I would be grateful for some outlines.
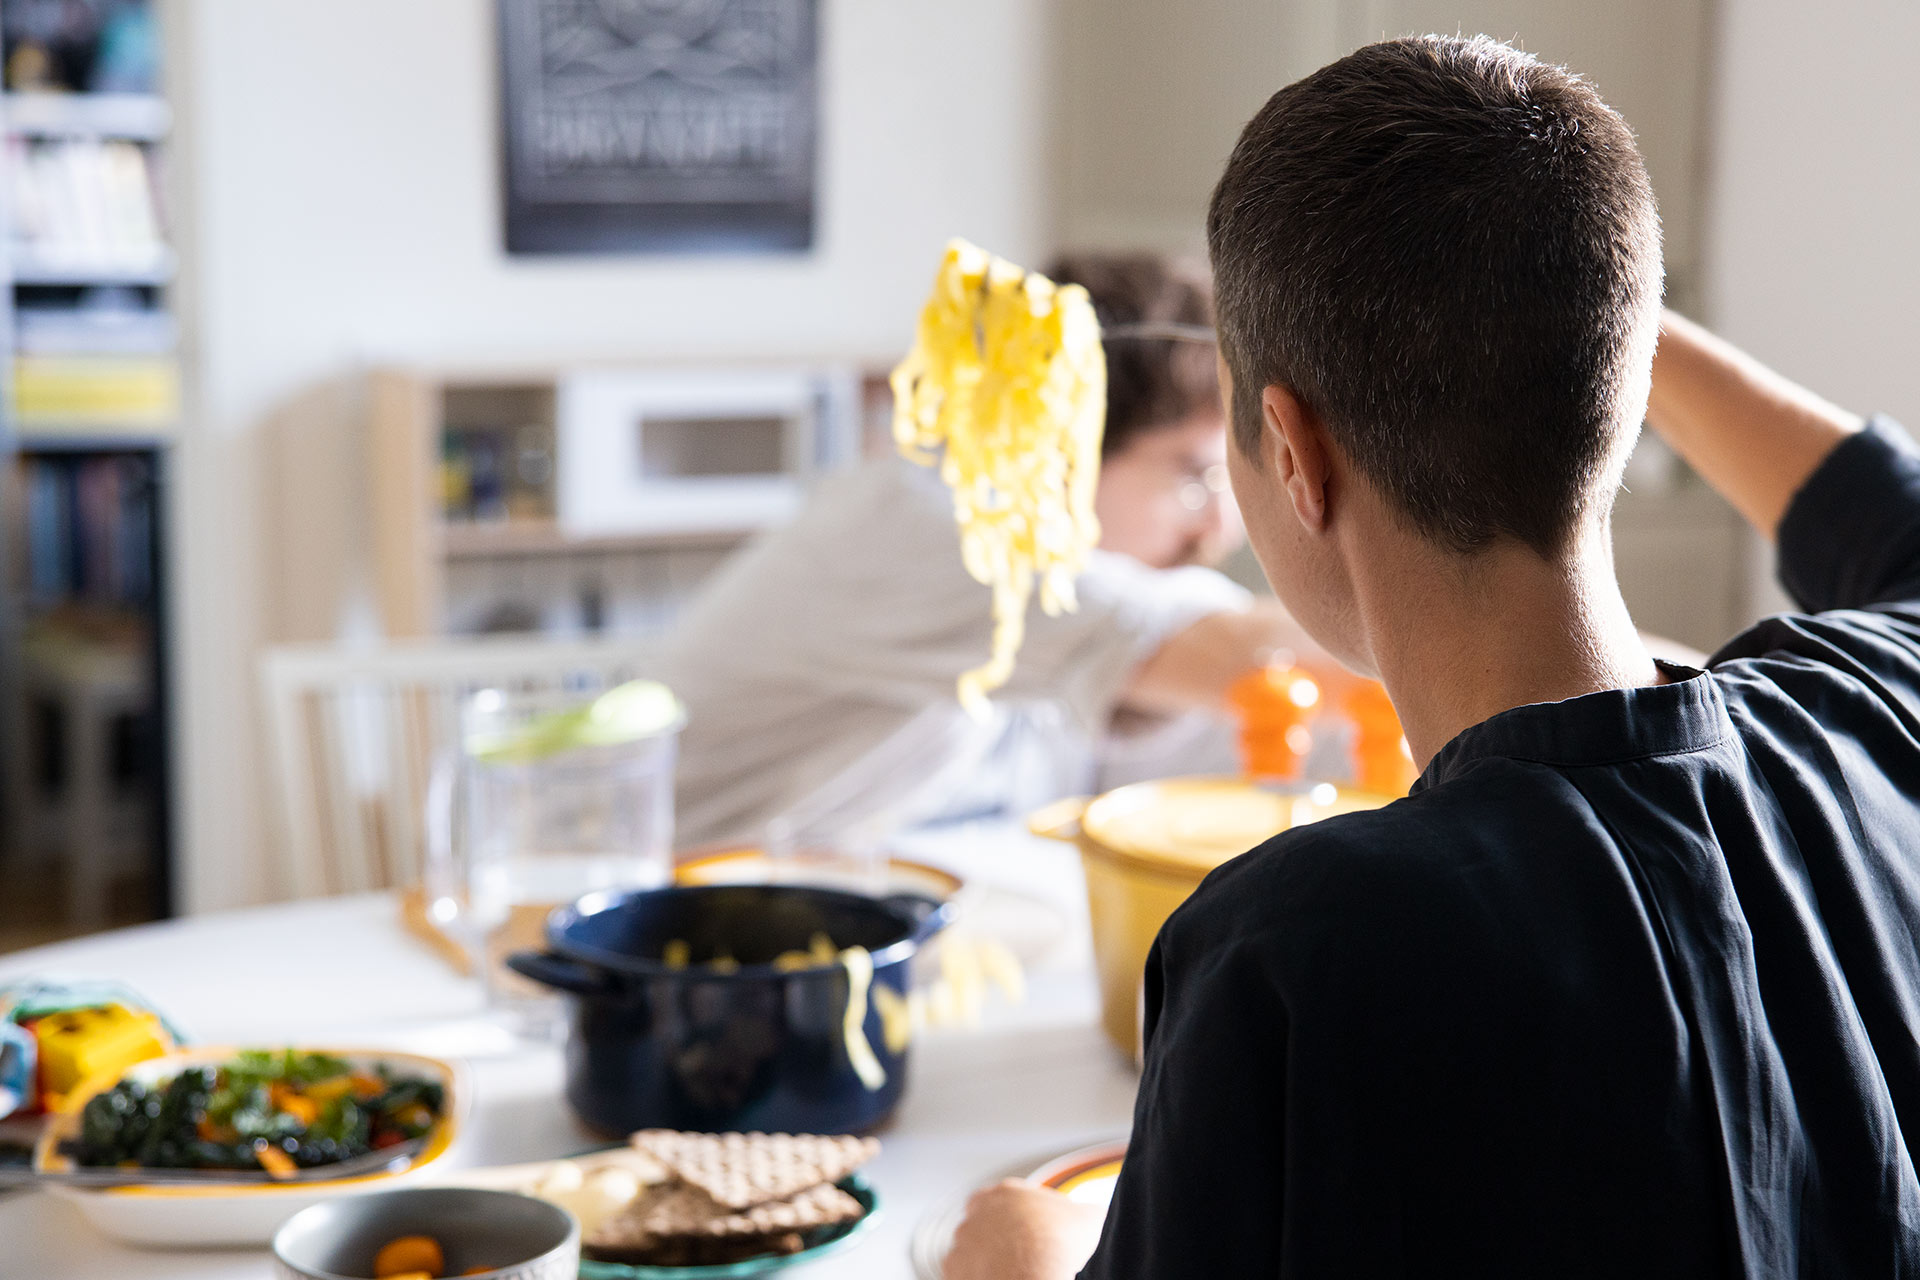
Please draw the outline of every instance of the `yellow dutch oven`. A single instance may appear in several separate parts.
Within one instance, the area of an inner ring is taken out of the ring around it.
[[[1125,1054],[1139,1056],[1140,983],[1149,949],[1164,922],[1213,869],[1287,829],[1338,814],[1376,808],[1391,798],[1325,784],[1296,789],[1225,778],[1184,778],[1131,784],[1094,798],[1075,797],[1052,804],[1030,816],[1029,827],[1036,835],[1077,844],[1082,854],[1105,1033]]]

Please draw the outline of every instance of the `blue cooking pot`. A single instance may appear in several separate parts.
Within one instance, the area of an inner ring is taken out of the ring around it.
[[[860,1030],[881,1071],[859,1069],[845,1023],[853,988],[848,968],[840,962],[784,971],[771,964],[783,952],[807,950],[815,934],[825,934],[837,948],[864,947],[871,956],[874,983],[905,997],[914,953],[951,920],[951,906],[912,894],[875,898],[830,889],[781,885],[722,885],[594,894],[553,912],[546,926],[547,951],[514,953],[507,962],[516,972],[565,993],[572,1018],[566,1053],[566,1096],[588,1127],[616,1136],[651,1127],[704,1131],[854,1133],[872,1130],[890,1118],[906,1082],[908,1047],[890,1048],[871,992]],[[677,967],[665,960],[670,943],[684,943],[691,962]],[[712,967],[717,957],[730,957],[737,969]]]

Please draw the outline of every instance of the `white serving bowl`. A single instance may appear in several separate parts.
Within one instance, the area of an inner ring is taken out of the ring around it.
[[[418,1158],[401,1170],[321,1182],[231,1184],[223,1186],[163,1185],[105,1188],[52,1185],[49,1192],[73,1203],[95,1228],[119,1242],[137,1246],[203,1246],[266,1245],[283,1222],[302,1209],[342,1196],[387,1189],[427,1175],[447,1153],[459,1135],[470,1098],[465,1071],[453,1062],[400,1052],[295,1046],[301,1052],[321,1052],[344,1059],[354,1070],[370,1070],[383,1065],[395,1073],[438,1081],[445,1092],[441,1115]],[[92,1079],[72,1092],[35,1147],[34,1167],[46,1173],[71,1169],[72,1160],[58,1151],[59,1144],[77,1133],[82,1110],[90,1099],[126,1078],[150,1083],[195,1066],[216,1066],[232,1060],[244,1047],[194,1047],[140,1063],[123,1072]]]
[[[580,1232],[577,1222],[564,1209],[534,1197],[505,1191],[442,1187],[398,1189],[311,1206],[290,1220],[274,1235],[273,1250],[280,1280],[335,1280],[372,1275],[374,1258],[382,1246],[401,1236],[430,1236],[445,1248],[445,1275],[464,1275],[473,1267],[487,1267],[475,1280],[575,1280],[580,1262]]]

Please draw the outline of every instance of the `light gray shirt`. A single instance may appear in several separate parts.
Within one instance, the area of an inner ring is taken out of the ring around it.
[[[995,715],[985,724],[963,712],[955,697],[955,679],[987,658],[991,629],[991,592],[964,571],[948,493],[933,471],[894,459],[874,460],[826,478],[795,522],[758,540],[722,569],[684,615],[666,647],[664,676],[689,707],[676,785],[678,847],[790,838],[802,842],[872,836],[957,807],[1031,803],[1085,783],[1069,775],[1105,735],[1133,671],[1170,636],[1204,615],[1247,608],[1247,591],[1208,568],[1153,569],[1123,555],[1097,551],[1077,582],[1078,611],[1050,618],[1034,603],[1011,681],[994,695]]]

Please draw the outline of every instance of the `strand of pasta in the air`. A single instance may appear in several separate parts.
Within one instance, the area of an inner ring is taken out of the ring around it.
[[[952,493],[963,561],[970,574],[992,590],[993,633],[988,660],[960,676],[956,692],[962,704],[978,718],[988,713],[987,694],[1007,682],[1024,635],[1026,610],[1037,585],[1043,609],[1051,615],[1075,608],[1074,581],[1100,537],[1093,506],[1105,412],[1106,374],[1099,326],[1091,301],[1080,285],[1060,286],[959,239],[948,245],[932,294],[922,311],[913,348],[892,373],[895,442],[905,456],[927,465],[937,464]]]

